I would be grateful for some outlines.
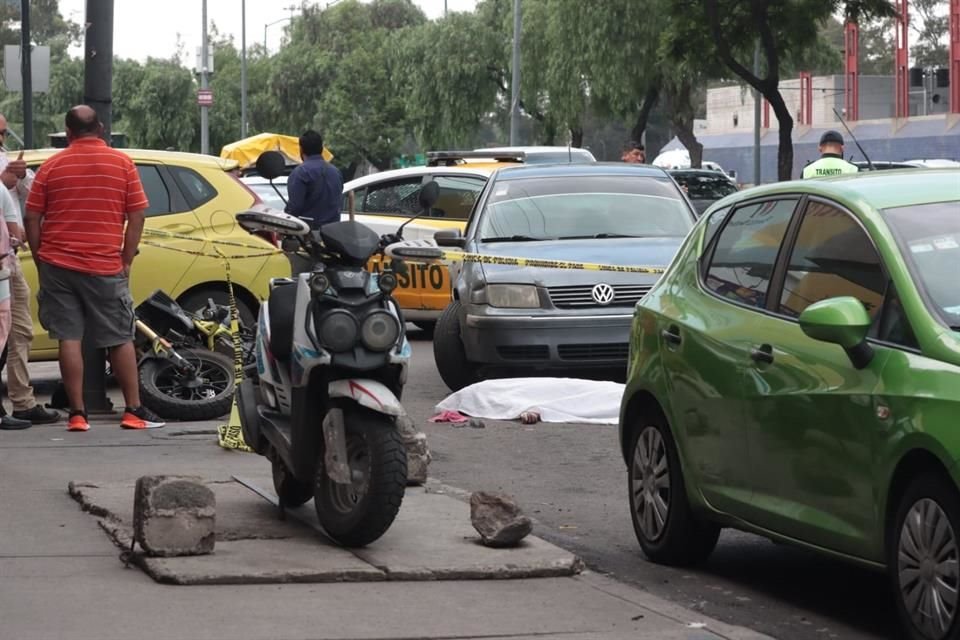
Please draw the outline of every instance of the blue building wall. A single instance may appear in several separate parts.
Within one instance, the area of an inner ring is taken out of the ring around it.
[[[871,160],[895,161],[925,159],[947,159],[960,161],[960,122],[950,116],[910,119],[900,129],[894,130],[894,121],[870,121],[850,125],[855,136]],[[753,131],[740,132],[697,136],[704,147],[703,159],[717,162],[728,171],[735,169],[739,183],[753,182]],[[828,127],[804,128],[793,130],[794,154],[793,177],[798,179],[805,165],[819,158],[818,143],[821,135]],[[778,130],[764,130],[761,139],[761,182],[775,182],[777,177]],[[845,158],[855,161],[865,160],[841,124],[834,127],[843,134],[846,142]],[[685,148],[675,137],[662,151]]]

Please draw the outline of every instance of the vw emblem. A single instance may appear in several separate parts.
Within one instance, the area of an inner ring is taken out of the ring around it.
[[[615,293],[613,287],[607,284],[598,284],[592,288],[592,297],[599,305],[607,305],[614,301]]]

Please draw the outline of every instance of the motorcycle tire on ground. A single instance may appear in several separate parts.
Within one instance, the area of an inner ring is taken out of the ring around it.
[[[348,547],[362,547],[380,538],[392,524],[401,506],[407,482],[407,460],[405,448],[392,418],[360,407],[355,407],[345,411],[345,417],[348,461],[353,476],[363,475],[348,486],[334,483],[325,471],[321,454],[314,486],[314,502],[319,522],[329,537],[339,544]]]
[[[144,361],[140,368],[140,391],[143,404],[161,418],[186,421],[215,419],[230,413],[235,391],[235,373],[233,361],[221,354],[201,349],[178,349],[179,354],[200,369],[200,376],[206,381],[199,387],[191,388],[177,371],[172,361],[160,358],[151,358]]]

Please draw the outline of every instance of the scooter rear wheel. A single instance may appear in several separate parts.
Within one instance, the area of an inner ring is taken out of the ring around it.
[[[319,462],[314,489],[314,500],[319,522],[327,534],[339,544],[349,547],[362,547],[376,540],[385,533],[395,518],[401,505],[407,481],[407,460],[405,448],[393,420],[379,413],[357,407],[345,412],[347,457],[353,481],[350,485],[339,484],[332,481],[323,466],[322,454]]]

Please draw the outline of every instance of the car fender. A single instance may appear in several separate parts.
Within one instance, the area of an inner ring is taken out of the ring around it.
[[[399,400],[387,386],[375,380],[358,378],[359,379],[342,379],[331,382],[328,386],[328,394],[330,398],[349,398],[364,407],[383,414],[396,417],[405,415],[405,412]]]

